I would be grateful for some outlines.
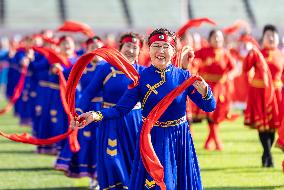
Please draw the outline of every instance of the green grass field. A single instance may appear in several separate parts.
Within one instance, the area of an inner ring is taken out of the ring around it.
[[[205,123],[194,125],[193,133],[196,149],[198,154],[204,188],[207,190],[237,190],[241,189],[248,190],[261,190],[284,189],[284,175],[281,170],[281,163],[284,158],[284,153],[273,147],[273,152],[275,165],[275,169],[265,169],[260,167],[261,147],[258,141],[258,136],[256,131],[245,128],[242,124],[242,118],[241,118],[233,123],[224,123],[221,128],[221,135],[224,142],[224,149],[222,152],[212,151],[207,151],[203,150],[203,143],[207,133],[207,128]],[[31,189],[37,190],[46,189],[50,190],[79,189],[87,189],[89,180],[87,179],[71,179],[64,176],[63,173],[53,170],[53,165],[55,158],[51,156],[45,156],[34,154],[35,146],[12,142],[0,137],[0,189],[26,190]],[[28,128],[18,127],[18,121],[9,114],[0,117],[0,129],[8,133],[19,133],[30,130]]]

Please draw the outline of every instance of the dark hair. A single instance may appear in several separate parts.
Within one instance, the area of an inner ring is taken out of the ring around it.
[[[277,29],[274,25],[270,24],[266,24],[268,25],[265,25],[263,29],[262,37],[262,39],[264,35],[267,31],[271,31],[274,32],[278,34],[278,30]]]
[[[130,33],[125,33],[120,36],[119,43],[119,49],[120,51],[123,45],[122,43],[123,39],[127,37],[136,38],[139,40],[140,40],[142,47],[143,45],[143,39],[140,34],[133,32],[128,32]]]
[[[68,39],[72,40],[74,43],[74,39],[72,37],[65,35],[64,35],[60,37],[59,40],[59,44],[63,41],[67,40]]]
[[[162,34],[172,37],[172,38],[174,41],[176,45],[176,36],[174,32],[172,32],[169,30],[165,28],[160,28],[158,29],[154,29],[156,30],[152,31],[148,38],[148,44],[150,47],[150,38],[155,35],[158,34]]]
[[[210,40],[213,35],[217,32],[219,31],[222,32],[220,29],[212,29],[209,33],[208,37],[208,41],[210,44]]]
[[[100,37],[99,36],[95,36],[91,38],[88,38],[85,43],[87,44],[94,43],[96,40],[101,41],[102,41]]]

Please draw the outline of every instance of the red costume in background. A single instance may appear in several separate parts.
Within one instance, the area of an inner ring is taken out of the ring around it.
[[[250,83],[249,96],[247,104],[247,108],[245,112],[245,124],[260,131],[272,131],[280,126],[280,112],[282,99],[282,88],[283,84],[281,78],[283,71],[284,66],[283,61],[283,56],[281,52],[277,49],[263,49],[261,51],[268,65],[269,70],[264,71],[260,62],[259,57],[252,52],[249,53],[244,62],[243,69],[244,72],[248,72],[254,66],[255,73],[254,77]],[[273,98],[269,103],[265,95],[265,91],[267,88],[265,84],[264,72],[271,72],[272,80],[269,85],[274,87],[273,94]]]
[[[205,144],[205,148],[209,150],[210,142],[213,140],[216,146],[216,149],[220,150],[222,149],[222,145],[217,132],[218,124],[229,117],[229,108],[231,99],[231,95],[229,87],[229,83],[227,81],[227,75],[234,67],[232,60],[228,52],[224,48],[217,49],[210,47],[206,47],[208,48],[203,48],[195,52],[195,57],[197,62],[198,68],[198,74],[203,77],[210,86],[212,90],[217,103],[216,111],[210,113],[206,113],[195,107],[193,111],[193,117],[197,119],[207,117],[209,125],[209,134]]]
[[[247,100],[249,84],[248,81],[249,74],[247,73],[242,73],[241,68],[239,69],[241,73],[234,78],[233,80],[234,92],[232,95],[232,101],[234,102],[245,103]],[[235,49],[231,49],[230,52],[230,53],[234,59],[238,62],[237,67],[237,68],[242,67],[245,57],[240,54],[239,50]]]

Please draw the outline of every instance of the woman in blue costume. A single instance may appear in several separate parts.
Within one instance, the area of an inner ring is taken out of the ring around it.
[[[98,123],[92,123],[82,130],[78,131],[78,141],[80,144],[80,148],[79,152],[75,153],[71,151],[69,142],[65,144],[57,159],[55,166],[56,170],[61,170],[65,172],[66,176],[71,177],[77,178],[82,177],[90,177],[91,179],[95,179],[97,175],[96,172],[96,157],[97,153],[96,148],[96,132]],[[101,62],[101,57],[96,57],[93,62],[88,65],[83,74],[80,80],[80,84],[81,92],[85,92],[84,91],[90,83],[97,69],[95,69],[101,66],[99,65],[106,62],[104,61]],[[101,39],[97,36],[93,37],[86,40],[87,52],[90,52],[94,50],[103,46]],[[97,110],[101,109],[103,98],[99,92],[98,95],[88,102],[87,106],[86,111],[93,110]],[[97,182],[91,180],[90,187],[95,186]],[[78,100],[80,100],[80,96]]]
[[[33,73],[32,83],[34,84],[34,91],[30,92],[30,96],[34,98],[33,104],[33,113],[32,124],[33,136],[38,136],[38,129],[40,125],[43,113],[42,112],[42,106],[47,105],[46,102],[48,88],[47,87],[49,86],[39,85],[48,82],[48,80],[50,72],[50,64],[47,59],[43,55],[36,52],[35,51],[34,57],[34,61],[31,62],[29,66],[31,70]],[[56,50],[57,47],[58,46],[49,42],[44,42],[43,47],[46,47],[51,49]]]
[[[151,132],[152,143],[155,151],[160,161],[164,168],[164,180],[168,190],[201,190],[202,186],[199,168],[196,154],[186,118],[186,99],[188,95],[194,103],[203,110],[207,112],[213,111],[216,107],[216,103],[211,90],[205,81],[197,81],[173,101],[155,125]],[[190,77],[190,73],[186,71],[173,66],[171,62],[176,50],[176,39],[175,35],[166,29],[157,29],[152,32],[147,40],[150,47],[150,57],[152,62],[151,66],[140,73],[140,78],[138,86],[130,90],[128,90],[114,107],[96,112],[91,111],[80,115],[79,118],[86,118],[86,124],[77,122],[79,127],[83,127],[93,121],[99,121],[106,122],[115,118],[121,117],[129,112],[139,100],[142,104],[142,117],[146,118],[153,107],[171,91]],[[136,153],[128,189],[134,190],[149,189],[161,189],[147,172],[142,162],[139,147],[139,143],[137,143]],[[69,126],[74,127],[75,123],[73,119]]]
[[[59,79],[56,73],[59,70],[63,71],[64,76],[67,81],[72,66],[67,68],[67,67],[60,64],[54,64],[49,71],[48,80],[39,80],[39,86],[42,87],[42,100],[40,112],[42,113],[39,123],[39,126],[37,126],[37,138],[45,139],[65,133],[67,131],[68,123],[68,118],[63,107],[60,96]],[[75,63],[77,58],[74,52],[75,48],[74,40],[70,37],[66,36],[62,36],[59,41],[60,50],[60,54],[68,58],[71,64]],[[60,149],[64,146],[65,140],[52,145],[40,146],[36,147],[39,154],[57,154]]]
[[[32,58],[33,54],[33,49],[32,51],[31,47],[33,44],[33,39],[30,37],[25,37],[24,40],[24,47],[18,49],[14,57],[11,59],[10,66],[8,73],[7,95],[8,97],[9,98],[13,96],[15,87],[19,81],[21,73],[21,70],[23,66],[24,65],[28,66],[29,63]],[[31,81],[32,73],[30,69],[31,68],[28,68],[28,72],[25,79],[24,86],[23,90],[21,95],[17,101],[14,106],[14,111],[15,115],[19,117],[21,126],[22,125],[31,125],[32,119],[32,112],[30,95],[31,87],[30,85]]]
[[[100,127],[98,127],[97,136],[97,169],[99,185],[101,189],[106,189],[110,188],[117,189],[121,189],[128,184],[135,152],[135,147],[138,129],[142,120],[141,115],[141,104],[136,102],[136,106],[131,109],[129,113],[124,115],[124,116],[102,122]],[[107,108],[115,106],[118,101],[127,89],[130,81],[124,74],[106,62],[105,64],[97,68],[97,71],[94,76],[91,83],[83,93],[78,106],[81,110],[85,112],[89,102],[98,92],[102,91],[103,95],[103,107]],[[128,33],[121,36],[120,39],[119,50],[133,65],[137,69],[138,73],[143,68],[136,63],[142,43],[141,37],[135,33]]]

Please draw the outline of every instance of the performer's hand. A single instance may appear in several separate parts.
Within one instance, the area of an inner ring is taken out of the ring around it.
[[[88,125],[94,121],[96,121],[98,118],[99,117],[96,112],[92,111],[88,111],[90,112],[86,112],[82,114],[79,117],[78,115],[77,121],[80,121],[78,127],[79,129],[83,128]]]
[[[57,63],[53,65],[51,69],[51,72],[55,74],[60,70],[63,71],[63,67],[58,63]]]
[[[198,80],[194,82],[193,85],[196,89],[202,96],[203,97],[205,97],[207,95],[208,89],[208,84],[203,80]]]
[[[28,49],[26,56],[30,61],[33,61],[35,59],[34,54],[34,50],[30,48],[31,49]]]
[[[29,58],[25,57],[21,60],[20,64],[23,66],[27,66],[31,63],[30,62]]]
[[[72,117],[70,121],[69,127],[74,130],[76,127],[77,126],[79,126],[79,122],[78,121],[74,121],[76,120]]]
[[[190,65],[192,62],[194,58],[195,57],[193,48],[189,46],[185,46],[184,48],[183,46],[183,50],[181,56],[182,67],[183,69],[187,69]]]

